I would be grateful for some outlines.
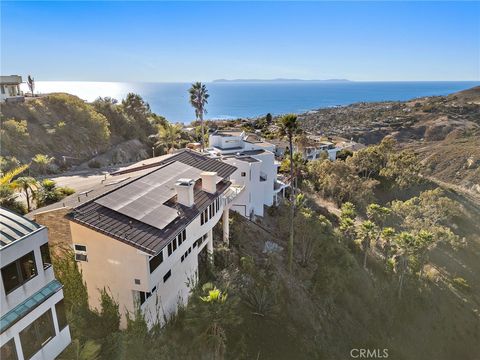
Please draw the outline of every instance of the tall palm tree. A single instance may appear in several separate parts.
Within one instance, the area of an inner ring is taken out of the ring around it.
[[[203,115],[207,113],[205,106],[208,102],[209,95],[205,85],[200,82],[194,82],[189,90],[190,98],[190,103],[195,110],[196,119],[200,121],[201,125],[202,134],[201,145],[202,153],[204,150],[204,139],[205,135],[204,132]]]
[[[38,182],[35,178],[31,177],[20,177],[13,181],[12,185],[15,190],[19,192],[23,192],[25,194],[25,198],[27,203],[27,210],[31,212],[31,204],[35,195],[35,193],[38,187]]]
[[[289,253],[289,270],[292,271],[293,263],[293,254],[294,232],[295,199],[294,178],[294,168],[293,145],[293,139],[295,135],[299,133],[299,129],[297,120],[297,116],[293,114],[289,114],[283,116],[280,120],[280,133],[288,138],[289,146],[290,170],[290,184],[291,188],[290,197],[290,206],[291,210],[290,219],[290,230]]]
[[[177,125],[172,124],[167,122],[164,126],[159,126],[158,133],[158,140],[156,144],[157,146],[159,145],[166,144],[167,148],[167,153],[174,148],[175,144],[181,137],[181,128]]]

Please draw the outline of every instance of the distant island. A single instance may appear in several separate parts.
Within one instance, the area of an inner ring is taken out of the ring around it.
[[[322,80],[308,79],[292,79],[282,78],[278,78],[276,79],[230,79],[232,80],[226,79],[217,79],[212,81],[213,83],[226,82],[280,82],[351,82],[351,80],[345,79],[326,79]]]

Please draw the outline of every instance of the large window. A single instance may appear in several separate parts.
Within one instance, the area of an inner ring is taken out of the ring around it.
[[[161,250],[161,252],[157,255],[152,258],[149,262],[150,266],[150,273],[154,273],[153,272],[163,261],[163,250]]]
[[[57,304],[56,302],[55,307],[59,331],[63,330],[68,324],[66,315],[64,299],[62,299]]]
[[[51,259],[50,254],[49,247],[48,243],[46,243],[42,245],[41,244],[40,248],[43,266],[44,268],[45,269],[51,266]]]
[[[3,360],[17,360],[18,358],[16,350],[15,345],[14,339],[12,338],[2,346],[1,345],[0,352],[0,359]]]
[[[51,309],[49,309],[32,323],[20,332],[20,338],[25,359],[29,359],[36,353],[49,341],[55,336],[55,333]]]
[[[10,293],[12,291],[32,278],[37,275],[37,268],[36,266],[34,252],[32,251],[19,259],[9,264],[1,269],[2,277],[6,294]]]

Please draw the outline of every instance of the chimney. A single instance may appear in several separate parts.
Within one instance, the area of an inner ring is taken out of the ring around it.
[[[195,183],[194,179],[188,179],[182,178],[177,180],[175,184],[175,189],[177,193],[177,202],[185,206],[190,207],[194,205],[194,191],[193,191]]]
[[[200,174],[202,181],[202,190],[212,194],[216,193],[217,172],[203,172]]]

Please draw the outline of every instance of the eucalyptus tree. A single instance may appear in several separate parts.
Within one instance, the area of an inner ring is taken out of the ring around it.
[[[204,147],[205,134],[204,129],[203,117],[207,112],[205,106],[208,102],[209,95],[206,86],[200,82],[193,83],[188,91],[190,95],[189,101],[192,106],[195,110],[196,121],[200,121],[202,134],[201,143],[201,147],[203,153]]]
[[[291,210],[290,215],[290,229],[289,252],[289,270],[292,271],[293,263],[293,255],[294,233],[295,199],[294,176],[294,168],[293,145],[293,140],[295,136],[300,132],[296,114],[288,114],[283,116],[280,120],[280,134],[287,137],[289,144],[290,175],[290,184],[291,188],[290,195],[290,206]]]

